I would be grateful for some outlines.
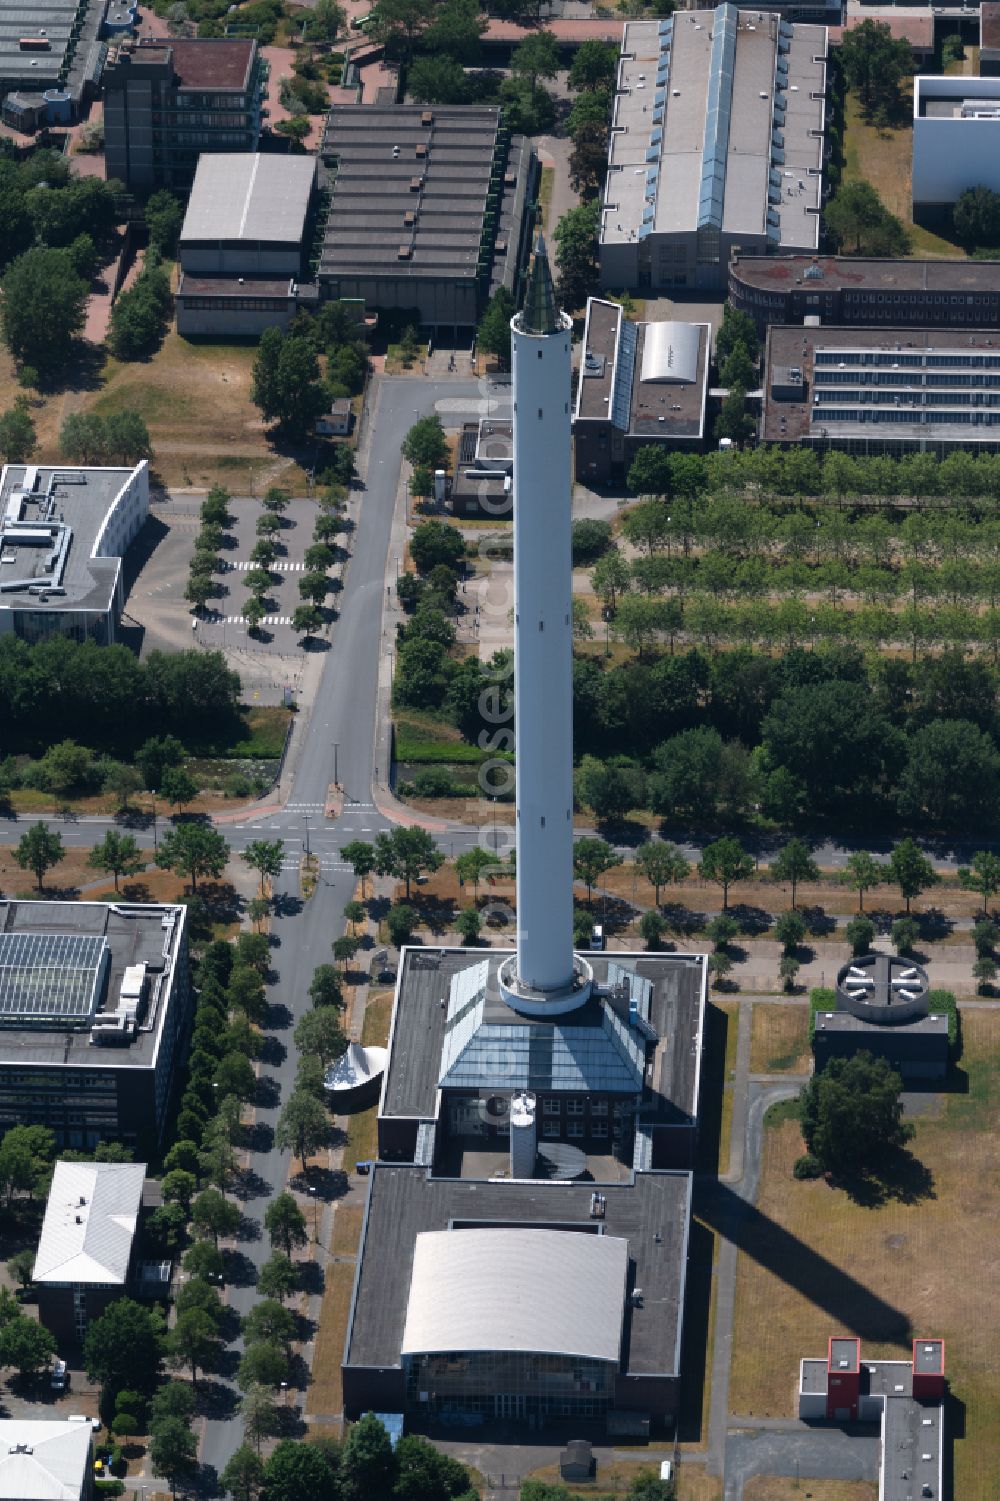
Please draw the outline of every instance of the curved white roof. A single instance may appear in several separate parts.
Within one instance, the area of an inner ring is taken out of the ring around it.
[[[424,1233],[417,1235],[401,1354],[484,1351],[558,1354],[615,1362],[619,1359],[628,1267],[628,1241],[602,1234],[523,1228],[476,1228]]]
[[[697,380],[701,325],[676,321],[646,322],[641,369],[641,382],[672,382],[693,383]]]
[[[352,1090],[375,1078],[384,1071],[388,1054],[386,1049],[378,1047],[364,1047],[353,1040],[342,1055],[330,1065],[326,1072],[324,1083],[328,1090]]]

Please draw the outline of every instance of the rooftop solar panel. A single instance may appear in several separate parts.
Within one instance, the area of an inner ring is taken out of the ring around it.
[[[107,962],[108,946],[104,936],[17,932],[0,934],[0,1024],[41,1025],[53,1022],[59,1025],[82,1025],[89,1019],[95,1007],[99,985]]]

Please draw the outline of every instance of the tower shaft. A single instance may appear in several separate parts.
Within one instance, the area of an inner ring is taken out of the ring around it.
[[[514,415],[514,531],[517,853],[517,976],[522,985],[538,991],[561,991],[574,982],[572,917],[573,901],[572,597],[570,444],[571,320],[555,309],[543,250],[537,253],[523,313],[513,319],[512,359]]]

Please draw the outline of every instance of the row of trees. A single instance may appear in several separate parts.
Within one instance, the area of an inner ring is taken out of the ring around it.
[[[33,645],[12,635],[0,639],[0,740],[6,752],[44,748],[65,737],[125,756],[151,735],[172,734],[187,742],[219,743],[238,726],[239,675],[229,669],[221,653],[204,651],[152,652],[141,662],[123,646],[101,646],[57,636]]]
[[[343,303],[330,302],[313,315],[302,310],[286,332],[276,328],[266,330],[260,339],[252,373],[251,397],[266,421],[275,423],[281,433],[292,440],[302,439],[335,398],[356,395],[363,389],[369,356],[355,316]],[[334,455],[343,454],[336,477],[346,483],[353,475],[353,465],[347,465],[351,450],[338,444]]]
[[[60,427],[59,446],[64,457],[76,463],[93,464],[133,464],[152,457],[151,440],[146,422],[135,409],[124,407],[104,417],[96,413],[70,412]]]

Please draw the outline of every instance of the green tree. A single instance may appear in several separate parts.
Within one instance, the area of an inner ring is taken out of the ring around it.
[[[1000,194],[982,185],[962,191],[953,207],[953,225],[956,236],[967,248],[1000,246]]]
[[[475,0],[442,0],[422,38],[422,49],[429,56],[446,56],[466,66],[475,65],[481,58],[481,39],[487,29],[487,19]]]
[[[67,343],[83,331],[89,287],[74,271],[66,250],[37,247],[29,249],[10,264],[3,276],[0,315],[4,340],[15,358],[42,371],[52,370],[65,360]]]
[[[346,14],[342,6],[335,0],[317,0],[307,21],[307,37],[310,42],[334,43],[339,35],[346,30]]]
[[[559,53],[558,44],[553,33],[545,29],[528,34],[515,48],[511,58],[512,74],[526,83],[533,97],[537,92],[540,80],[554,78],[559,70]]]
[[[223,873],[229,854],[229,847],[221,834],[211,827],[198,823],[183,823],[169,830],[162,838],[155,858],[158,866],[189,878],[192,892],[196,892],[198,879],[210,876],[218,880]]]
[[[912,838],[906,838],[893,847],[888,862],[888,871],[893,882],[898,885],[905,902],[906,913],[910,913],[911,899],[938,882],[938,878],[930,861]]]
[[[264,331],[260,340],[252,374],[251,399],[259,408],[266,421],[274,421],[292,437],[302,437],[328,405],[327,392],[320,379],[318,357],[308,338],[273,328]]]
[[[256,1501],[264,1485],[264,1464],[258,1450],[244,1443],[230,1457],[223,1469],[219,1480],[223,1489],[237,1501]]]
[[[396,903],[390,909],[385,920],[390,942],[399,949],[406,944],[418,926],[418,915],[412,907],[404,903]]]
[[[885,867],[866,851],[855,851],[847,859],[842,879],[848,885],[858,891],[859,903],[858,911],[862,914],[864,893],[880,885],[885,878]]]
[[[184,217],[184,209],[179,199],[165,188],[152,194],[146,202],[144,214],[150,244],[162,257],[171,258],[175,255]]]
[[[689,862],[675,844],[659,839],[646,841],[636,849],[635,862],[641,872],[654,888],[654,898],[657,908],[660,903],[660,890],[664,885],[678,883],[686,879],[690,872]]]
[[[46,873],[60,863],[65,855],[61,836],[51,831],[45,822],[41,821],[31,827],[20,839],[14,853],[15,861],[21,869],[30,870],[35,875],[38,891],[43,892],[43,879]]]
[[[344,1005],[343,992],[340,974],[334,965],[322,964],[315,969],[309,988],[309,995],[313,1006],[317,1008],[330,1007],[342,1010]]]
[[[478,888],[481,880],[487,872],[495,869],[498,863],[496,853],[478,844],[460,854],[455,861],[455,868],[461,885],[472,881],[474,900],[478,902]]]
[[[1000,889],[1000,857],[990,850],[979,850],[974,853],[968,867],[960,867],[958,871],[959,881],[964,888],[978,893],[982,896],[984,913],[988,912],[990,898]]]
[[[154,1471],[166,1478],[171,1487],[172,1496],[176,1496],[177,1484],[194,1473],[197,1462],[197,1441],[187,1422],[177,1417],[168,1417],[154,1424],[151,1433],[149,1449],[149,1458]]]
[[[258,1293],[263,1297],[272,1297],[283,1298],[292,1296],[298,1289],[300,1280],[298,1269],[289,1256],[282,1252],[275,1252],[264,1264],[258,1273],[257,1286]]]
[[[598,281],[597,239],[600,216],[600,202],[596,197],[569,210],[559,219],[554,232],[559,301],[564,308],[573,311],[581,306]]]
[[[164,1202],[178,1202],[189,1215],[193,1197],[197,1190],[197,1179],[194,1173],[181,1169],[174,1169],[164,1175],[161,1184],[161,1191]]]
[[[23,396],[16,399],[13,406],[0,414],[0,451],[9,463],[17,464],[24,463],[34,452],[37,446],[37,438],[35,426],[26,400]]]
[[[600,557],[594,567],[591,575],[594,591],[610,611],[614,612],[620,595],[627,592],[631,583],[631,571],[627,561],[617,547],[613,547]]]
[[[56,1341],[50,1331],[42,1324],[24,1314],[19,1314],[0,1326],[0,1365],[14,1368],[22,1379],[32,1376],[51,1360],[56,1351]]]
[[[296,1332],[296,1319],[294,1314],[278,1299],[264,1299],[254,1304],[240,1322],[245,1343],[249,1344],[261,1341],[275,1341],[289,1351]]]
[[[330,580],[325,572],[312,571],[304,574],[298,581],[298,588],[301,595],[315,606],[321,605],[324,601],[331,586]]]
[[[330,1124],[329,1116],[325,1106],[306,1091],[297,1088],[292,1091],[280,1113],[275,1130],[275,1141],[280,1150],[293,1152],[301,1160],[303,1173],[306,1171],[308,1157],[325,1145],[329,1138]]]
[[[225,1198],[217,1188],[209,1187],[202,1191],[192,1205],[191,1220],[196,1234],[212,1239],[217,1247],[220,1237],[232,1237],[240,1226],[240,1212],[238,1206]]]
[[[754,320],[749,314],[727,303],[723,309],[723,317],[716,341],[716,356],[720,366],[727,360],[737,346],[742,346],[752,358],[756,358],[759,345],[759,341]]]
[[[793,838],[786,843],[770,863],[770,876],[776,881],[789,884],[791,888],[791,908],[795,908],[798,883],[806,881],[815,881],[819,879],[819,868],[811,853],[809,845],[800,838]]]
[[[239,1403],[239,1410],[243,1423],[245,1435],[259,1453],[261,1441],[276,1434],[279,1426],[279,1416],[270,1393],[265,1387],[251,1384],[244,1393]]]
[[[314,1054],[320,1061],[324,1069],[346,1051],[347,1039],[341,1027],[337,1008],[326,1006],[306,1011],[296,1023],[294,1035],[295,1044],[300,1053]]]
[[[575,51],[569,73],[569,85],[574,90],[606,90],[613,87],[616,79],[619,54],[619,49],[610,43],[592,39],[582,43]]]
[[[145,1307],[126,1296],[111,1303],[103,1314],[89,1324],[83,1343],[83,1363],[88,1378],[110,1389],[131,1388],[144,1393],[156,1384],[164,1347],[164,1329],[162,1316],[158,1309]]]
[[[455,927],[465,944],[472,946],[477,943],[481,935],[482,921],[479,911],[474,905],[460,909],[455,920]]]
[[[248,866],[256,871],[260,878],[260,894],[265,895],[266,881],[276,879],[280,874],[284,857],[285,845],[281,838],[273,840],[252,840],[241,853],[241,858]]]
[[[9,1206],[14,1195],[24,1194],[30,1199],[46,1187],[56,1150],[54,1133],[45,1126],[16,1125],[8,1128],[0,1140],[0,1185]]]
[[[433,415],[418,420],[409,430],[401,446],[401,454],[414,467],[432,470],[444,465],[448,452],[447,442],[440,417]]]
[[[842,184],[825,206],[825,225],[844,254],[894,256],[906,256],[910,247],[909,237],[901,221],[886,208],[874,187],[864,179],[853,179]]]
[[[794,953],[803,941],[807,931],[805,921],[799,912],[792,909],[781,914],[774,926],[775,936],[782,945],[786,954]]]
[[[583,881],[586,885],[588,893],[588,906],[592,906],[593,887],[607,871],[622,863],[622,858],[607,841],[595,836],[586,836],[574,842],[573,851],[574,879]]]
[[[913,55],[909,42],[903,38],[894,38],[889,24],[871,19],[866,19],[845,32],[839,54],[841,66],[848,85],[857,92],[865,112],[872,114],[879,110],[895,111],[900,105],[903,79],[914,71]]]
[[[871,949],[875,934],[875,926],[871,919],[864,916],[857,916],[846,924],[845,933],[854,957],[858,957],[867,954]]]
[[[745,851],[734,836],[725,836],[704,847],[698,869],[700,876],[721,886],[723,893],[723,910],[727,912],[729,890],[732,885],[750,878],[755,870],[752,856]]]
[[[133,876],[144,868],[145,861],[139,852],[137,842],[133,836],[109,829],[104,836],[91,850],[88,856],[88,865],[95,869],[104,871],[113,875],[115,892],[119,891],[119,881],[122,876]]]
[[[113,761],[108,766],[103,778],[103,789],[115,797],[118,812],[123,813],[130,809],[132,797],[143,789],[142,775],[138,768],[125,762]]]
[[[423,522],[414,529],[410,541],[410,554],[420,574],[427,575],[435,568],[443,564],[453,569],[458,568],[465,555],[465,544],[460,532],[443,522],[432,520]]]
[[[395,1465],[390,1441],[383,1424],[370,1411],[353,1425],[342,1450],[341,1459],[341,1487],[342,1501],[369,1501],[372,1497],[391,1495],[395,1476]]]
[[[661,944],[666,925],[661,914],[652,908],[642,913],[639,924],[639,930],[648,950],[658,950]]]
[[[172,1418],[189,1425],[195,1411],[195,1397],[189,1385],[178,1381],[170,1381],[161,1386],[154,1392],[150,1404],[150,1425],[155,1427]]]
[[[901,1079],[887,1061],[862,1051],[847,1059],[833,1058],[810,1080],[801,1094],[800,1123],[807,1150],[830,1172],[846,1175],[865,1175],[883,1166],[889,1157],[912,1139],[913,1127],[902,1122]]]
[[[391,876],[404,881],[406,900],[410,898],[412,881],[427,872],[439,870],[444,858],[429,832],[417,826],[397,826],[390,832],[377,835],[374,847],[375,868],[379,875]]]
[[[180,811],[198,797],[199,785],[192,775],[182,766],[174,766],[164,770],[159,788],[160,793],[169,805]]]
[[[32,1283],[36,1252],[30,1247],[25,1247],[13,1255],[7,1262],[7,1270],[13,1282],[23,1289],[27,1289]]]
[[[321,629],[324,623],[324,616],[322,611],[316,604],[301,604],[294,609],[292,620],[292,627],[296,634],[306,638],[316,635]]]
[[[332,1473],[326,1454],[318,1444],[284,1439],[277,1444],[266,1462],[265,1471],[266,1493],[269,1501],[314,1501],[318,1497],[327,1497],[338,1493],[336,1478]],[[384,1493],[387,1498],[392,1494],[390,1489]]]
[[[274,1341],[260,1341],[247,1347],[238,1367],[237,1382],[241,1390],[245,1391],[254,1385],[274,1389],[287,1380],[289,1368],[288,1358],[283,1348]]]
[[[206,1240],[201,1240],[193,1243],[185,1253],[183,1260],[183,1268],[190,1277],[221,1281],[224,1273],[224,1258],[218,1247]]]
[[[503,369],[509,369],[511,360],[511,320],[516,310],[516,305],[510,291],[502,284],[490,299],[479,325],[477,333],[477,343],[480,349],[497,357]]]
[[[991,735],[967,719],[937,718],[920,727],[908,738],[906,763],[898,784],[897,802],[904,816],[951,828],[981,823],[992,815],[1000,782],[1000,759]]]
[[[167,1336],[167,1359],[173,1367],[185,1367],[190,1369],[193,1383],[197,1384],[198,1370],[206,1371],[215,1367],[221,1347],[217,1324],[208,1312],[198,1307],[189,1307],[178,1313],[175,1323]]]

